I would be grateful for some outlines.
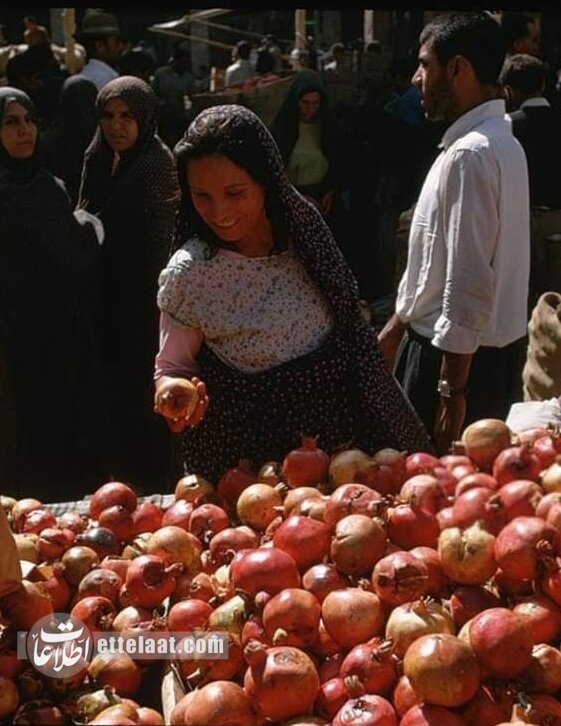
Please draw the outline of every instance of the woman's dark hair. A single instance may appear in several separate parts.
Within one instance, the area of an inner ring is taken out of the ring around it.
[[[188,185],[187,168],[190,160],[213,155],[222,155],[247,172],[253,180],[265,189],[265,211],[272,228],[274,247],[278,252],[288,248],[288,228],[282,206],[277,193],[278,182],[266,151],[260,142],[255,130],[237,119],[235,114],[228,115],[216,113],[194,119],[185,136],[174,148],[181,194],[180,208],[174,244],[174,249],[178,248],[188,236],[196,235],[201,237],[209,246],[213,255],[221,248],[233,249],[234,245],[223,241],[204,222],[193,205]]]
[[[492,85],[496,83],[504,61],[505,53],[504,41],[500,25],[489,13],[460,13],[440,16],[436,18],[424,28],[420,36],[420,45],[431,41],[440,66],[445,66],[452,57],[460,55],[468,59],[472,65],[477,80],[484,85]]]

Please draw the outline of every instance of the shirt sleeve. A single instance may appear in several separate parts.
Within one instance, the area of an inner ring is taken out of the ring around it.
[[[498,170],[489,154],[485,154],[483,150],[464,149],[456,151],[444,171],[440,192],[447,253],[447,265],[442,308],[442,312],[435,325],[435,332],[432,342],[436,347],[446,351],[463,354],[472,354],[477,350],[485,333],[494,303],[495,274],[492,265],[499,232],[498,197]]]
[[[198,373],[198,367],[196,356],[201,346],[203,339],[203,332],[199,329],[187,328],[177,323],[166,313],[160,313],[160,347],[155,359],[155,366],[154,379],[156,380],[165,375],[177,375],[190,377]]]
[[[157,304],[161,312],[166,313],[182,325],[186,327],[199,328],[199,323],[192,297],[192,290],[197,284],[196,280],[195,263],[184,255],[180,250],[172,258],[165,269],[161,271],[158,280]]]

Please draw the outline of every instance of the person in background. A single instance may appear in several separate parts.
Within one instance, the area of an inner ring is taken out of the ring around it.
[[[505,117],[505,101],[497,98],[496,86],[504,59],[500,25],[486,13],[465,13],[439,17],[425,27],[420,36],[419,65],[412,80],[421,90],[426,118],[444,121],[448,125],[441,142],[442,151],[429,170],[415,208],[410,229],[407,265],[398,289],[395,312],[378,337],[390,367],[397,361],[397,377],[428,429],[432,431],[438,451],[444,455],[467,423],[488,417],[504,419],[518,394],[526,328],[530,246],[529,193],[526,161],[522,147],[512,134],[510,123]]]
[[[24,32],[24,42],[29,46],[44,44],[50,44],[50,38],[47,29],[39,24],[36,18],[32,16],[26,16],[23,20],[25,29]]]
[[[549,289],[557,289],[557,284],[552,288],[550,282],[555,278],[559,280],[559,274],[551,274],[558,265],[547,260],[546,253],[548,245],[546,239],[549,235],[561,233],[561,187],[556,178],[561,167],[561,115],[551,107],[544,95],[546,80],[546,68],[544,63],[536,57],[525,54],[517,54],[507,57],[500,76],[500,81],[506,91],[507,106],[512,122],[512,131],[524,149],[528,165],[532,229],[532,261],[530,283],[529,308],[532,309],[540,295]]]
[[[309,62],[308,53],[306,49],[298,48],[296,47],[291,50],[290,55],[290,65],[292,70],[298,72],[309,68]]]
[[[521,53],[536,56],[539,54],[540,42],[540,32],[539,21],[531,13],[516,11],[503,11],[501,14],[501,28],[507,56]]]
[[[233,104],[208,108],[196,117],[175,151],[182,195],[175,245],[177,249],[160,276],[158,298],[160,312],[160,348],[155,362],[156,398],[165,386],[175,400],[175,378],[188,378],[196,387],[199,400],[194,410],[185,412],[181,404],[167,421],[172,431],[183,431],[185,471],[198,473],[216,483],[225,470],[243,457],[251,459],[257,470],[265,461],[278,460],[300,442],[302,434],[314,431],[320,446],[329,452],[347,440],[370,453],[389,445],[414,451],[429,447],[426,433],[386,366],[374,336],[360,314],[355,281],[319,211],[290,185],[277,145],[260,119],[248,109]]]
[[[274,73],[275,69],[275,61],[274,57],[268,48],[264,44],[257,49],[256,63],[255,68],[256,74],[262,76]]]
[[[109,453],[106,475],[131,482],[146,493],[158,491],[169,475],[170,445],[168,433],[162,421],[151,412],[152,367],[158,340],[158,313],[155,301],[158,273],[165,263],[171,244],[179,195],[178,182],[172,155],[157,135],[158,100],[151,87],[139,78],[123,76],[108,83],[97,96],[98,127],[85,155],[79,201],[79,206],[99,216],[107,233],[100,260],[97,335],[101,356],[101,369],[110,414],[106,426],[111,432],[113,447]]]
[[[210,67],[205,64],[200,64],[194,74],[195,82],[195,93],[205,93],[209,91],[210,85]]]
[[[286,166],[288,177],[297,189],[320,208],[324,215],[329,216],[332,210],[336,192],[342,185],[342,173],[344,146],[336,120],[329,107],[328,100],[319,74],[314,70],[301,71],[294,81],[271,127],[271,132],[277,143]]]
[[[48,129],[57,112],[60,93],[63,84],[68,74],[61,69],[48,43],[40,43],[29,47],[26,51],[13,57],[8,63],[7,68],[8,83],[26,92],[31,98],[35,107],[38,121],[42,130]]]
[[[114,14],[101,10],[92,10],[88,9],[83,17],[80,30],[76,35],[76,40],[85,47],[87,58],[87,63],[79,74],[94,83],[98,91],[106,84],[119,76],[116,67],[125,49],[125,40],[119,27],[117,18]]]
[[[191,72],[190,47],[186,42],[180,42],[174,47],[173,54],[168,63],[155,71],[151,84],[154,91],[159,100],[158,126],[160,137],[172,149],[183,134],[191,118],[191,111],[192,97],[196,92],[196,81]]]
[[[266,48],[271,54],[274,60],[274,66],[272,70],[273,73],[280,73],[283,68],[282,51],[278,41],[274,34],[267,34],[262,41],[261,46]]]
[[[133,47],[121,56],[118,67],[121,75],[129,75],[138,77],[148,83],[150,83],[154,70],[155,64],[151,54],[145,49],[138,47]]]
[[[225,74],[225,87],[229,87],[234,85],[241,84],[246,80],[255,76],[255,69],[250,61],[251,45],[248,41],[241,41],[238,42],[232,51],[232,64],[227,67]]]
[[[334,43],[329,50],[329,56],[333,59],[323,67],[325,71],[338,71],[346,68],[345,47],[343,43]]]
[[[77,499],[91,491],[101,473],[101,453],[99,443],[103,428],[97,358],[87,297],[92,273],[103,236],[102,223],[84,212],[75,212],[62,184],[42,165],[35,108],[29,97],[18,89],[4,87],[0,89],[0,337],[0,356],[3,366],[2,387],[8,384],[11,390],[2,398],[10,400],[13,417],[7,434],[0,435],[1,459],[5,460],[6,448],[12,438],[10,479],[2,481],[2,491],[9,495],[37,497],[46,502]]]
[[[46,165],[52,174],[63,181],[73,206],[77,204],[85,149],[91,141],[97,127],[97,115],[95,106],[97,91],[95,85],[80,75],[67,78],[61,89],[58,112],[51,126],[44,135],[43,144]]]
[[[307,67],[313,70],[320,70],[325,54],[317,45],[315,37],[311,35],[309,35],[306,40],[306,46],[308,61]]]
[[[24,52],[13,56],[9,59],[6,65],[6,77],[8,85],[23,91],[31,98],[35,97],[39,84],[35,68],[25,50]]]

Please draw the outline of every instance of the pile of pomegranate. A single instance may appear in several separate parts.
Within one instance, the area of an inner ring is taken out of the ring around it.
[[[561,431],[537,428],[515,436],[502,421],[488,419],[469,426],[451,454],[438,458],[422,452],[408,454],[387,448],[370,455],[352,448],[329,455],[308,437],[281,462],[270,462],[255,472],[247,460],[223,474],[217,486],[194,474],[178,481],[173,504],[165,510],[148,501],[139,502],[131,486],[118,482],[105,483],[91,496],[89,518],[67,513],[57,518],[37,499],[1,500],[10,517],[21,559],[35,564],[24,583],[25,589],[1,611],[4,630],[0,645],[0,719],[7,723],[164,724],[161,713],[142,705],[142,684],[148,670],[166,666],[125,656],[95,657],[75,678],[63,680],[47,679],[16,658],[9,632],[26,628],[50,611],[71,612],[93,630],[203,632],[227,632],[230,650],[227,660],[179,659],[173,665],[186,693],[170,714],[173,726],[313,726],[497,726],[501,724],[561,725]]]

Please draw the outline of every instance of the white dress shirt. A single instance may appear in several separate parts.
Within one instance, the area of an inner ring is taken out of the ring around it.
[[[519,109],[522,109],[528,107],[550,107],[550,104],[546,98],[541,96],[536,97],[531,97],[527,99],[521,103]]]
[[[226,69],[225,76],[225,87],[229,87],[236,84],[241,83],[248,79],[253,77],[256,73],[254,67],[249,60],[243,59],[239,59]]]
[[[99,91],[109,82],[119,76],[119,73],[109,65],[104,62],[97,59],[90,59],[88,63],[83,68],[79,75],[91,81]]]
[[[503,347],[526,334],[530,244],[528,173],[524,151],[512,134],[510,122],[505,117],[504,100],[492,100],[477,106],[460,117],[445,132],[441,144],[442,151],[427,175],[415,209],[410,230],[407,266],[398,289],[396,312],[402,321],[410,324],[415,332],[430,339],[435,347],[454,353],[471,354],[480,346]]]

